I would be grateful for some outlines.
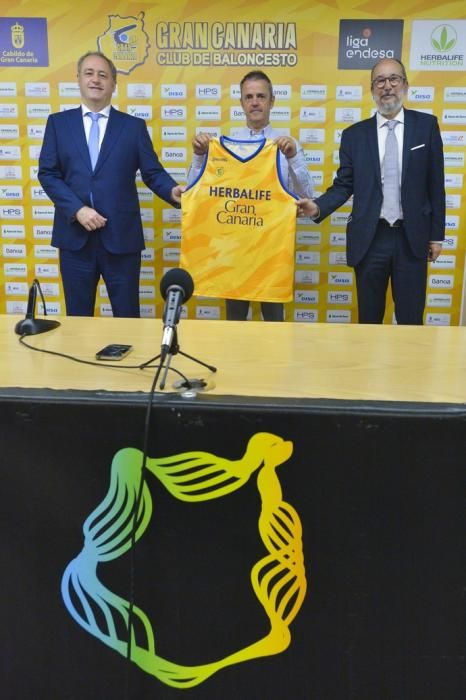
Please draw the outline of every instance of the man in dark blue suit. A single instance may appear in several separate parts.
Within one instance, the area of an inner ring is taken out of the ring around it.
[[[51,115],[47,122],[39,163],[39,179],[43,188],[55,205],[52,245],[60,249],[60,267],[68,315],[93,316],[97,286],[101,274],[106,284],[114,316],[139,317],[139,282],[141,251],[145,248],[135,176],[139,168],[144,183],[162,199],[175,206],[180,205],[182,189],[162,167],[155,153],[144,121],[114,109],[110,104],[116,81],[116,68],[108,58],[99,52],[89,52],[78,60],[78,80],[83,104],[79,108]]]
[[[355,124],[343,131],[340,149],[340,166],[331,188],[315,200],[299,200],[298,215],[311,215],[318,223],[353,196],[352,211],[347,224],[347,263],[355,268],[360,323],[383,323],[387,288],[390,279],[398,324],[422,325],[427,279],[427,260],[434,261],[440,253],[445,234],[445,200],[443,146],[437,120],[434,116],[403,108],[403,100],[409,88],[405,69],[399,60],[383,59],[374,66],[371,75],[371,91],[378,110],[373,117]]]

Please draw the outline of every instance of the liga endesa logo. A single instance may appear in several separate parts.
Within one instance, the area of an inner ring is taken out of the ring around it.
[[[340,20],[338,69],[371,69],[376,62],[385,58],[391,59],[401,56],[403,29],[403,20]]]
[[[289,626],[300,610],[307,589],[302,544],[302,527],[298,514],[290,504],[284,501],[276,469],[291,457],[293,444],[271,433],[258,433],[252,436],[241,459],[232,461],[209,453],[196,451],[163,458],[147,458],[144,467],[178,500],[193,504],[225,497],[241,488],[257,472],[257,487],[261,502],[258,527],[265,554],[253,565],[250,575],[253,590],[269,621],[269,633],[222,658],[193,666],[179,664],[158,655],[156,643],[157,637],[148,615],[140,608],[108,589],[98,576],[105,563],[119,558],[131,549],[133,515],[136,507],[138,512],[135,540],[142,538],[152,519],[152,497],[148,486],[144,481],[140,495],[143,454],[132,447],[120,450],[113,459],[109,489],[105,498],[89,516],[83,525],[84,545],[80,554],[68,564],[62,579],[61,589],[65,606],[75,621],[91,634],[151,675],[167,685],[181,689],[197,686],[222,669],[242,662],[283,652],[292,641]],[[237,518],[245,518],[241,511]]]

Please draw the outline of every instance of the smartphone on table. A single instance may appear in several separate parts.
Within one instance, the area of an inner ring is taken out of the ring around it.
[[[116,361],[121,360],[128,355],[131,351],[133,347],[132,345],[124,344],[110,344],[99,350],[96,354],[96,360],[109,360]]]

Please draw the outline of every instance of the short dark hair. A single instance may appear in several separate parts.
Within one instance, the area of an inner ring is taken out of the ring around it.
[[[244,76],[240,82],[240,88],[241,92],[245,82],[253,80],[260,80],[264,81],[268,84],[270,92],[271,98],[273,95],[273,88],[272,83],[269,77],[263,71],[255,70],[248,73]]]
[[[82,65],[85,59],[91,56],[96,56],[101,58],[106,61],[110,69],[113,81],[116,83],[117,79],[117,72],[116,68],[114,64],[106,55],[99,51],[88,51],[78,59],[77,68],[78,76],[80,72]]]
[[[407,80],[407,76],[405,67],[401,60],[397,58],[383,58],[376,62],[373,66],[371,70],[371,82],[373,77],[375,69],[376,69],[379,64],[388,60],[394,61],[394,62],[398,63],[400,67],[402,72],[402,76],[405,81]]]

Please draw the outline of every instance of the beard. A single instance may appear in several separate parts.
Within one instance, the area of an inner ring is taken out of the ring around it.
[[[403,104],[403,95],[399,96],[394,95],[390,95],[390,101],[384,101],[380,97],[376,102],[378,110],[381,115],[385,117],[393,115],[399,112]]]

